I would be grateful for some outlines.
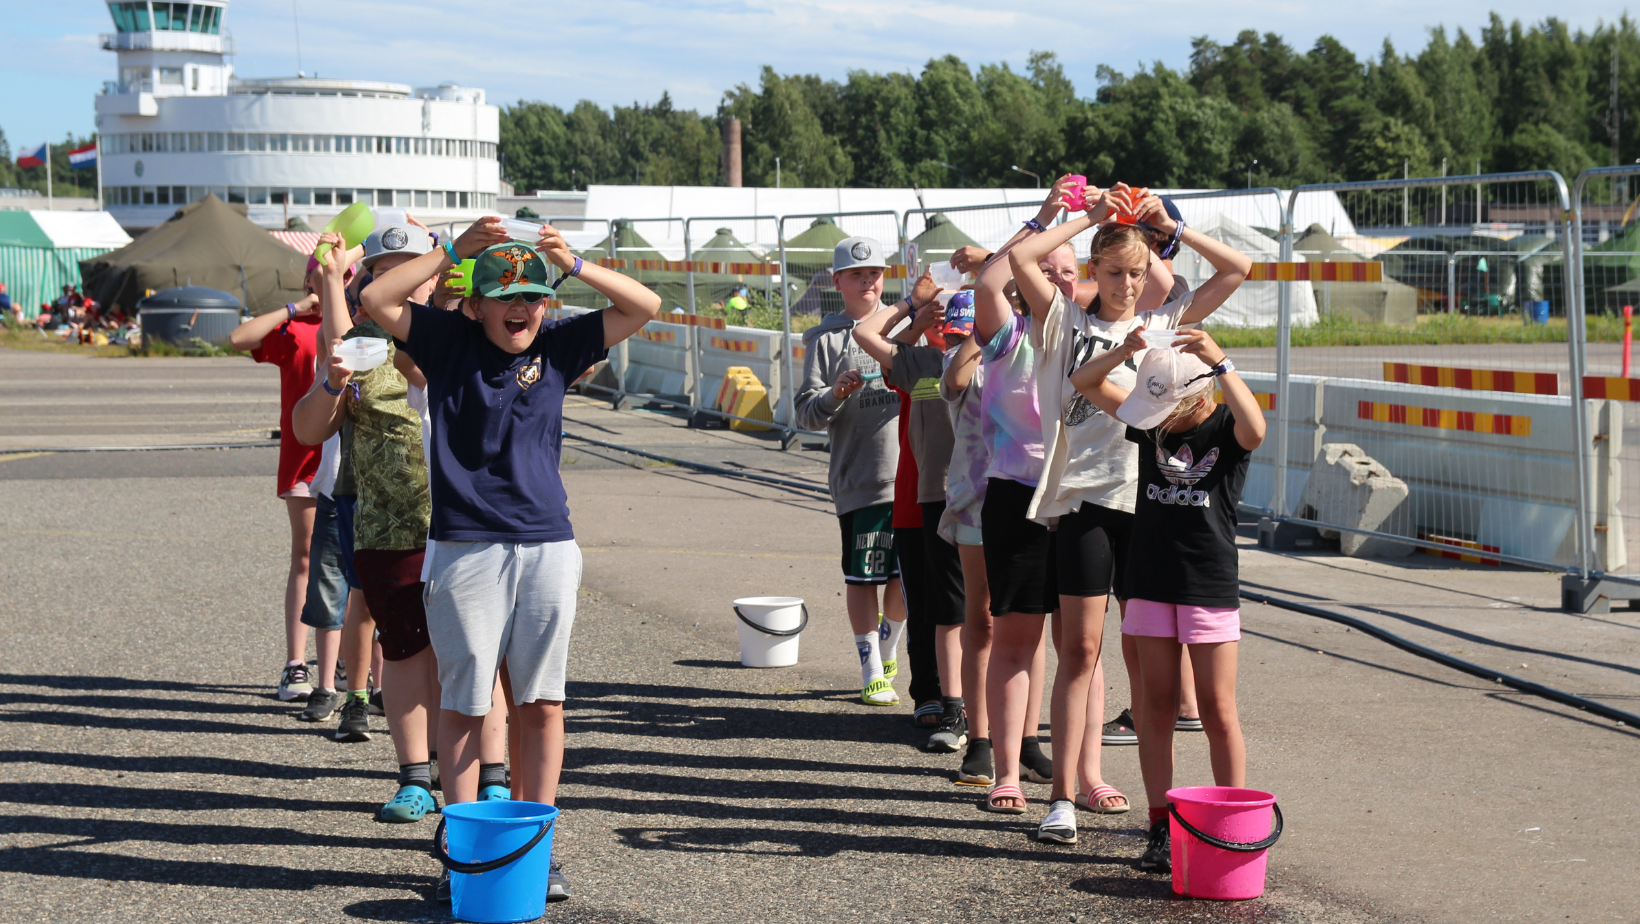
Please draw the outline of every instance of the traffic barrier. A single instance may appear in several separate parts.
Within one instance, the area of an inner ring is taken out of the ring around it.
[[[772,428],[752,421],[774,422],[768,391],[748,367],[741,366],[727,368],[718,392],[717,409],[729,417],[730,430],[745,431],[765,431]]]
[[[1471,390],[1499,391],[1551,395],[1559,394],[1559,376],[1554,373],[1528,372],[1431,366],[1387,361],[1383,363],[1385,381]]]

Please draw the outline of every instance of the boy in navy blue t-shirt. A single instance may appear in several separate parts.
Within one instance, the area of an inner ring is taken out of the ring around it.
[[[427,445],[432,509],[426,577],[427,630],[438,661],[442,689],[439,746],[447,802],[477,799],[480,733],[500,662],[506,660],[522,736],[520,752],[513,755],[514,778],[522,799],[553,805],[563,758],[564,667],[582,568],[558,471],[563,398],[568,385],[658,314],[661,300],[638,282],[601,267],[583,264],[552,225],[544,226],[535,247],[509,240],[498,218],[485,218],[442,247],[387,272],[362,293],[363,306],[382,327],[402,342],[426,377],[432,439]],[[470,306],[481,321],[429,307],[404,305],[406,294],[465,259],[476,257]],[[610,309],[545,323],[543,298],[553,291],[543,255],[567,275],[576,275],[611,302]],[[555,869],[549,898],[567,898],[568,887]]]

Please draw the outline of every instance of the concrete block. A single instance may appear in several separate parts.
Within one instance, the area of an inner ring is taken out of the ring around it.
[[[1298,509],[1301,518],[1359,529],[1378,531],[1410,493],[1407,484],[1352,443],[1324,443],[1311,468]],[[1343,554],[1353,557],[1402,557],[1414,551],[1412,546],[1339,530],[1320,530],[1324,538],[1337,537]]]

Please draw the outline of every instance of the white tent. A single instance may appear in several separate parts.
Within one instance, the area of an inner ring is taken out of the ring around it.
[[[1292,325],[1309,327],[1318,321],[1318,312],[1312,287],[1306,283],[1249,282],[1244,283],[1211,317],[1211,324],[1242,327],[1274,327],[1277,322],[1280,286],[1285,285],[1290,289]],[[1246,254],[1256,262],[1274,262],[1280,259],[1280,246],[1278,242],[1251,227],[1220,214],[1212,214],[1190,224],[1195,229]],[[1174,270],[1195,290],[1216,272],[1207,260],[1188,247],[1182,247],[1173,261]],[[1303,255],[1294,257],[1302,262]]]
[[[81,279],[79,263],[130,243],[131,239],[107,212],[42,210],[0,210],[0,283],[4,283],[14,304],[22,306],[26,317],[36,317],[41,304],[57,299],[63,285],[80,285]]]

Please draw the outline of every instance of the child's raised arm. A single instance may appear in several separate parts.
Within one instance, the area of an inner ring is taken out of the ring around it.
[[[989,342],[1008,322],[1013,310],[1003,292],[1013,273],[1010,267],[1011,252],[1040,233],[1028,224],[1020,230],[996,252],[984,258],[985,262],[976,276],[975,293],[975,335],[982,345]],[[1056,180],[1033,222],[1038,227],[1046,229],[1064,207],[1062,199],[1069,184],[1069,174]]]
[[[630,337],[659,314],[661,306],[660,296],[635,280],[610,269],[583,262],[577,277],[611,302],[611,308],[603,313],[605,349],[612,348]],[[536,248],[550,262],[566,273],[573,270],[578,260],[558,230],[548,223],[541,228]]]
[[[1247,386],[1232,367],[1218,378],[1224,404],[1228,406],[1235,420],[1234,432],[1238,443],[1249,452],[1261,446],[1266,432],[1266,423],[1263,411]],[[1176,346],[1184,352],[1195,354],[1212,368],[1226,362],[1226,354],[1204,330],[1181,330]]]
[[[1046,256],[1075,237],[1104,219],[1114,208],[1115,200],[1126,195],[1127,185],[1119,183],[1114,187],[1099,193],[1094,205],[1083,215],[1021,242],[1007,255],[1021,296],[1029,307],[1034,318],[1040,319],[1045,316],[1058,289],[1044,274],[1038,264]],[[1068,176],[1055,183],[1055,192],[1062,193],[1061,185],[1067,182]],[[1099,192],[1089,186],[1088,193]]]
[[[969,386],[980,364],[981,348],[977,336],[970,336],[961,343],[942,376],[941,385],[942,398],[953,403]]]
[[[398,266],[377,278],[360,295],[362,308],[392,336],[402,341],[408,340],[410,327],[410,313],[403,303],[413,292],[429,279],[456,265],[451,259],[448,247],[437,247]],[[450,245],[459,259],[467,259],[475,256],[491,246],[509,240],[508,235],[499,218],[487,217],[474,222]]]
[[[1070,376],[1071,383],[1077,390],[1098,408],[1115,418],[1117,409],[1130,393],[1108,381],[1108,376],[1119,366],[1147,346],[1141,333],[1143,328],[1137,327],[1130,331],[1126,339],[1120,346],[1106,351],[1073,371]]]
[[[1181,243],[1206,258],[1217,272],[1196,290],[1190,305],[1180,319],[1179,324],[1199,323],[1215,311],[1240,285],[1251,271],[1252,259],[1232,248],[1187,226],[1181,238]],[[1148,196],[1136,206],[1137,219],[1170,235],[1176,232],[1177,224],[1167,213],[1159,197]]]
[[[853,329],[854,339],[866,353],[879,362],[885,374],[891,370],[895,344],[888,339],[888,332],[909,315],[918,312],[915,335],[905,341],[913,343],[930,326],[927,308],[935,303],[935,297],[942,289],[932,282],[930,271],[925,271],[916,281],[910,296],[896,303],[892,308],[879,311],[857,322]]]

